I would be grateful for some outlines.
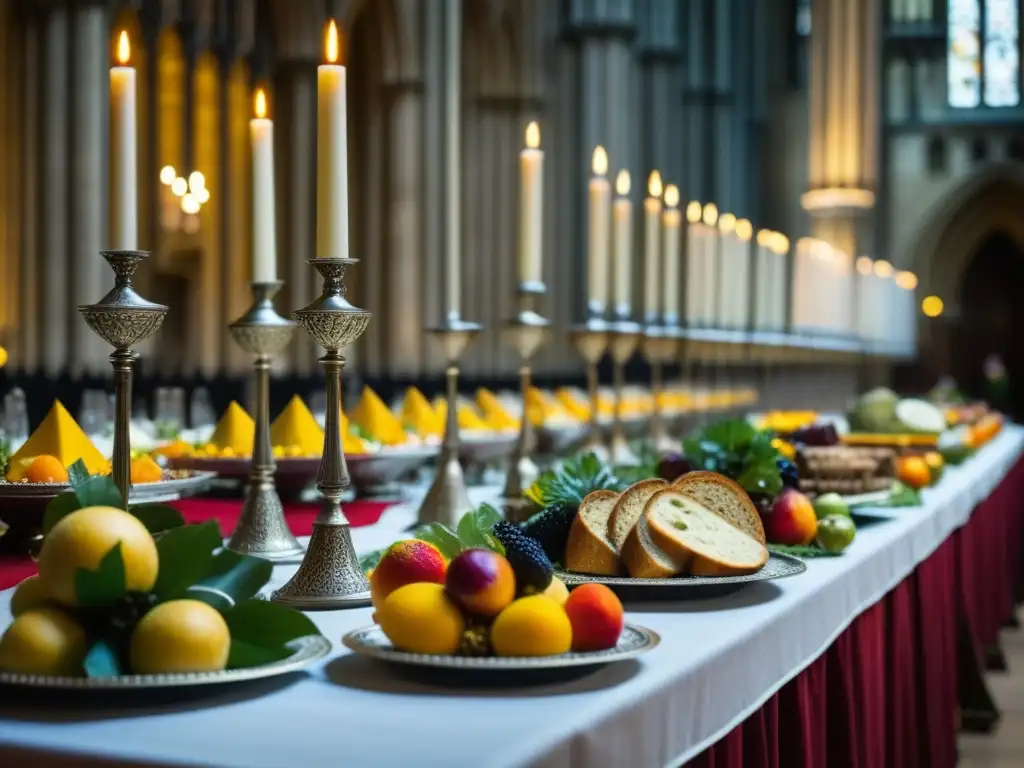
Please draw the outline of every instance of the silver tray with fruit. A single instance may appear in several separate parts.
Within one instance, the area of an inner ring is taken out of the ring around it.
[[[164,472],[164,479],[155,482],[132,485],[129,492],[129,502],[133,504],[148,503],[163,503],[198,494],[206,489],[216,477],[218,473],[211,471],[173,470]],[[0,481],[0,500],[44,503],[52,499],[62,492],[71,489],[70,483],[37,483]]]

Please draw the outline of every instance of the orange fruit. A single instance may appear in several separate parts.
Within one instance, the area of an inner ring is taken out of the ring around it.
[[[906,485],[915,489],[920,489],[932,484],[932,472],[926,460],[920,456],[906,456],[898,460],[898,479]]]
[[[569,618],[572,628],[572,647],[575,652],[607,650],[615,647],[624,626],[623,607],[617,596],[606,586],[599,584],[585,584],[573,589],[564,605],[564,609]]]
[[[144,456],[131,461],[131,482],[134,484],[142,484],[158,482],[163,479],[163,472],[159,465],[151,458],[147,456]]]
[[[49,455],[41,455],[34,459],[26,471],[25,477],[29,483],[68,483],[68,474],[66,469],[56,457]]]
[[[491,628],[490,639],[497,656],[540,656],[559,655],[569,651],[573,642],[573,627],[565,609],[554,600],[544,595],[534,595],[515,600],[498,615]]]
[[[413,583],[400,587],[390,594],[377,608],[377,619],[382,630],[396,648],[414,653],[450,655],[456,652],[460,646],[465,625],[465,621],[460,611],[448,598],[443,584],[423,583]]]

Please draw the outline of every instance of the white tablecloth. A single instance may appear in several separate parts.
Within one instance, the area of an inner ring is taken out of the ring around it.
[[[251,690],[211,701],[117,711],[22,711],[7,698],[0,707],[0,744],[40,753],[38,765],[47,765],[46,752],[65,752],[136,763],[282,768],[329,766],[552,766],[677,766],[726,734],[817,658],[857,615],[879,599],[940,545],[1001,480],[1024,446],[1024,429],[1009,427],[964,467],[949,469],[939,486],[925,492],[925,508],[891,510],[892,520],[862,528],[844,557],[809,560],[806,574],[777,582],[755,585],[733,595],[712,601],[628,604],[629,620],[657,630],[663,644],[637,661],[609,667],[569,684],[496,691],[432,688],[405,680],[389,669],[352,655],[337,642],[346,630],[370,623],[370,609],[312,614],[326,635],[339,646],[336,655],[290,686]],[[353,532],[361,551],[390,543],[412,519],[411,507],[389,509],[378,525]],[[9,621],[9,595],[0,593],[0,623]],[[293,567],[280,567],[274,582],[286,580]]]

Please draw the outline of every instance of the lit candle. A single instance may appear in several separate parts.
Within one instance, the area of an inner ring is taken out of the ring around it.
[[[735,237],[736,266],[734,271],[736,286],[734,293],[735,299],[735,325],[741,329],[747,329],[751,323],[750,301],[751,259],[751,243],[753,235],[753,229],[749,220],[741,219],[736,222],[734,231]]]
[[[631,314],[631,277],[632,263],[631,256],[633,232],[632,221],[632,205],[628,197],[631,185],[629,172],[621,169],[616,178],[616,198],[613,205],[614,277],[615,275],[615,316],[619,319],[628,319]]]
[[[701,293],[703,289],[703,255],[705,231],[702,221],[702,205],[697,201],[692,201],[687,206],[686,215],[688,223],[687,232],[687,240],[686,301],[686,313],[687,325],[691,327],[698,325],[702,319],[702,300]]]
[[[346,68],[338,64],[339,56],[339,39],[336,23],[330,20],[325,35],[325,55],[327,63],[318,66],[317,186],[316,254],[317,258],[349,258],[347,154],[346,77]]]
[[[805,331],[809,322],[807,308],[808,297],[807,292],[807,283],[809,264],[809,255],[811,240],[805,237],[798,240],[796,244],[796,249],[792,279],[792,297],[791,314],[793,328],[799,331]]]
[[[138,247],[137,224],[137,156],[136,117],[136,69],[128,65],[130,57],[130,46],[127,32],[121,31],[117,51],[119,66],[111,67],[110,116],[110,247],[119,250],[134,250]]]
[[[589,228],[588,251],[588,307],[594,315],[603,315],[607,307],[608,297],[608,246],[611,187],[606,176],[608,171],[608,157],[603,147],[599,146],[594,149],[592,160],[592,169],[593,175],[589,183]]]
[[[543,161],[543,152],[540,148],[540,130],[537,122],[530,122],[525,131],[525,147],[520,153],[520,195],[519,276],[521,283],[541,283],[542,279]]]
[[[273,123],[267,116],[267,103],[263,89],[258,89],[255,96],[255,116],[250,122],[252,165],[252,280],[257,283],[269,283],[276,281],[276,235],[273,154]]]
[[[856,322],[857,332],[862,342],[869,347],[873,346],[874,334],[872,316],[874,284],[872,260],[866,256],[861,256],[856,260],[855,267],[857,273]]]
[[[772,307],[771,302],[773,271],[774,264],[771,258],[771,246],[775,233],[770,230],[762,229],[757,232],[756,243],[754,294],[754,327],[760,330],[764,330],[770,327]]]
[[[717,304],[714,319],[715,326],[719,328],[732,327],[735,311],[733,294],[735,287],[735,242],[734,229],[737,217],[730,213],[723,213],[718,219],[718,228],[719,232],[717,258],[715,268],[717,275],[717,292],[712,295],[717,296]]]
[[[706,326],[713,326],[715,322],[715,301],[717,293],[718,275],[718,254],[719,242],[717,226],[718,220],[718,210],[716,204],[708,203],[703,207],[702,216],[704,231],[702,257],[701,317],[700,322]]]
[[[770,271],[772,276],[771,285],[771,295],[769,301],[771,325],[775,330],[781,331],[785,330],[787,323],[787,294],[790,244],[789,239],[780,233],[776,232],[773,237],[771,247],[776,257]]]
[[[838,315],[836,325],[836,331],[844,336],[852,332],[852,295],[851,272],[852,265],[849,255],[845,252],[837,249],[834,253],[835,260],[837,301]]]
[[[670,184],[665,187],[664,194],[665,209],[661,215],[663,243],[663,283],[664,287],[663,312],[663,324],[667,326],[678,325],[680,310],[680,233],[682,214],[678,207],[680,199],[679,191],[676,185]]]
[[[644,271],[645,288],[644,293],[644,319],[647,324],[657,324],[659,317],[659,285],[661,253],[660,248],[661,208],[662,182],[659,171],[651,171],[648,181],[648,196],[644,201],[644,246],[645,250]]]

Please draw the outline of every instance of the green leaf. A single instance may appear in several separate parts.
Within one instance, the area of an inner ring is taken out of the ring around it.
[[[91,476],[82,459],[77,459],[68,469],[69,483],[73,489],[85,482]]]
[[[360,557],[360,567],[364,574],[369,572],[376,567],[386,550],[385,549],[382,549],[367,553]]]
[[[750,466],[742,472],[736,480],[741,487],[748,492],[766,493],[774,495],[781,492],[783,485],[780,473],[773,463],[770,467],[756,465]]]
[[[922,505],[922,499],[920,493],[906,484],[896,481],[893,486],[890,497],[887,501],[871,506],[892,507],[917,507]]]
[[[79,605],[86,607],[96,607],[107,606],[126,594],[126,581],[121,542],[119,540],[101,560],[96,571],[78,567],[75,574],[76,595]]]
[[[487,548],[487,542],[482,531],[478,531],[473,512],[467,512],[460,519],[458,523],[456,533],[464,548]]]
[[[111,476],[103,475],[92,475],[73,489],[82,507],[105,506],[126,509],[127,505]]]
[[[157,542],[160,568],[153,591],[162,601],[181,596],[192,585],[210,573],[214,558],[213,553],[223,545],[218,523],[212,520],[198,525],[185,526],[167,531]]]
[[[249,599],[239,603],[232,609],[224,613],[232,638],[256,646],[273,649],[280,648],[297,638],[321,634],[315,623],[301,612],[280,604],[264,600]]]
[[[757,431],[746,419],[733,419],[711,423],[705,430],[705,439],[718,444],[727,452],[737,452],[747,446],[755,436]]]
[[[491,530],[496,523],[504,519],[500,511],[489,504],[482,504],[472,513],[474,521],[478,530],[482,532],[487,532]]]
[[[414,531],[414,538],[427,542],[435,546],[449,560],[458,555],[464,548],[459,537],[443,524],[437,523],[431,523]]]
[[[842,552],[831,552],[821,547],[815,546],[794,546],[774,544],[770,544],[768,548],[772,551],[804,558],[833,557],[841,556]]]
[[[273,648],[267,648],[242,641],[232,637],[227,665],[227,669],[239,669],[266,665],[286,658],[292,654],[291,650],[283,647]]]
[[[269,582],[273,571],[273,565],[269,560],[240,554],[224,549],[214,557],[208,575],[186,589],[187,597],[203,601],[223,612],[230,610],[236,605],[255,596],[263,586]]]
[[[87,677],[94,678],[116,677],[122,674],[120,659],[116,651],[108,641],[102,638],[95,641],[87,653],[83,662],[83,669]]]
[[[83,506],[74,490],[68,490],[60,493],[48,503],[44,512],[42,524],[42,533],[45,537],[49,532],[61,519],[83,507]]]
[[[157,533],[180,527],[185,524],[184,518],[180,512],[174,508],[163,504],[152,503],[135,505],[129,508],[129,512],[143,523],[150,533]]]

